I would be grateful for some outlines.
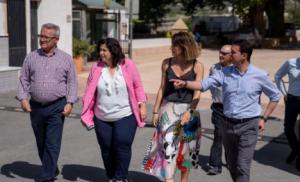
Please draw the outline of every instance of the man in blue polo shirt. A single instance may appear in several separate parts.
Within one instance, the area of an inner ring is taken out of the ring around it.
[[[185,87],[191,89],[205,91],[212,87],[217,87],[222,86],[223,92],[223,99],[225,120],[223,123],[223,142],[227,159],[228,167],[232,178],[234,182],[250,182],[250,169],[251,163],[254,153],[256,142],[257,144],[258,130],[263,131],[268,117],[273,111],[277,105],[281,94],[269,78],[267,73],[250,64],[250,58],[252,54],[252,48],[247,41],[243,40],[233,42],[231,50],[233,67],[227,67],[217,72],[201,82],[193,81],[186,81],[175,79],[173,80],[175,88],[181,88]],[[269,97],[270,100],[262,117],[260,117],[261,113],[260,98],[262,92]]]

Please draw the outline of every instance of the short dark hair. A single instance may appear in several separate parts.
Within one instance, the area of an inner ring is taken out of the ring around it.
[[[100,53],[100,46],[104,44],[105,44],[112,56],[112,63],[113,67],[115,67],[124,60],[125,56],[123,52],[120,44],[119,41],[113,38],[104,38],[106,39],[101,39],[97,44],[97,53]]]
[[[251,44],[246,40],[236,40],[234,41],[233,41],[232,45],[236,45],[240,47],[240,52],[243,53],[247,53],[247,57],[249,62],[250,62],[250,60],[253,50],[253,46],[251,46]]]

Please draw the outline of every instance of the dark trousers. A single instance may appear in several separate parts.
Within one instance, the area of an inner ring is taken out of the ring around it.
[[[288,97],[285,108],[285,112],[284,129],[285,134],[287,138],[289,144],[291,148],[293,153],[298,155],[299,158],[300,156],[300,139],[297,139],[297,137],[295,131],[295,126],[297,119],[297,118],[300,113],[300,99],[293,98],[288,96]],[[298,135],[300,138],[300,123],[299,126],[299,131]]]
[[[223,141],[225,152],[227,156],[227,162],[230,173],[232,178],[234,182],[250,182],[250,168],[253,157],[258,135],[258,118],[241,123],[232,123],[226,120],[223,124]]]
[[[60,151],[62,138],[63,126],[65,117],[62,113],[67,99],[63,98],[58,100],[47,105],[43,105],[33,101],[30,101],[32,111],[30,114],[32,127],[35,135],[38,151],[39,156],[42,163],[42,167],[39,175],[37,181],[42,182],[50,182],[54,181],[55,172]]]
[[[123,180],[127,179],[128,174],[128,170],[131,158],[131,148],[134,138],[136,131],[137,125],[136,120],[133,114],[132,115],[125,117],[113,122],[106,122],[95,118],[95,130],[98,142],[100,146],[101,150],[102,157],[108,178],[114,178],[118,180]]]
[[[218,103],[213,103],[211,107],[212,111],[212,115],[211,119],[215,129],[214,130],[214,137],[210,152],[209,165],[221,169],[222,167],[222,124],[224,121],[223,109],[223,105]]]

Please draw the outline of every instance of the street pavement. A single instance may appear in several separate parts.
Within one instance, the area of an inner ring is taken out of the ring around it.
[[[34,135],[32,130],[28,113],[22,112],[19,106],[19,102],[14,99],[17,91],[13,91],[8,93],[0,94],[0,165],[1,171],[0,178],[0,182],[32,182],[40,169],[40,163],[37,152]],[[64,129],[61,152],[58,164],[61,172],[57,179],[58,182],[73,181],[79,181],[104,182],[106,181],[104,168],[94,130],[88,132],[82,125],[79,118],[81,109],[81,102],[78,102],[74,107],[71,117],[66,119]],[[141,170],[141,165],[145,151],[149,142],[154,129],[151,125],[150,119],[155,98],[155,94],[159,86],[160,80],[160,65],[162,60],[170,55],[170,50],[166,40],[161,39],[156,42],[152,40],[149,41],[143,40],[136,41],[134,56],[133,58],[139,70],[149,99],[148,105],[148,111],[147,126],[142,129],[138,129],[134,141],[129,176],[133,182],[159,182],[159,179]],[[283,132],[283,120],[282,122],[284,107],[282,101],[267,123],[266,129],[259,137],[251,169],[251,182],[296,182],[300,180],[300,171],[295,170],[295,163],[289,164],[285,164],[285,158],[289,154],[290,150]],[[230,182],[231,180],[228,170],[224,166],[221,175],[211,176],[206,174],[208,158],[213,137],[213,126],[210,120],[211,112],[209,108],[211,103],[209,92],[202,94],[201,100],[198,109],[200,110],[203,129],[201,144],[199,165],[200,163],[200,168],[191,170],[189,182]],[[269,72],[271,77],[285,59],[299,55],[299,51],[256,50],[254,53],[253,63],[261,67]],[[204,49],[200,59],[203,63],[205,67],[205,77],[207,76],[209,66],[218,60],[218,54],[217,50]],[[78,75],[79,89],[79,95],[82,96],[91,63],[87,65],[86,71]],[[180,181],[180,175],[176,174],[176,182]],[[265,98],[261,103],[266,104]],[[149,48],[149,46],[157,48]]]
[[[29,114],[21,111],[19,104],[14,98],[16,91],[4,94],[0,94],[0,147],[0,165],[1,169],[0,182],[26,182],[33,181],[39,170],[40,166],[34,136],[30,125]],[[56,181],[80,181],[105,182],[105,173],[94,131],[87,131],[80,122],[79,116],[81,107],[80,103],[75,105],[73,113],[65,122],[61,153],[58,164],[61,172]],[[278,118],[272,118],[267,124],[267,129],[259,138],[256,149],[251,171],[251,181],[256,182],[294,182],[299,181],[300,172],[295,169],[294,164],[290,165],[285,163],[285,158],[289,151],[286,140],[282,132],[282,120]],[[200,109],[203,128],[203,133],[200,152],[200,169],[192,169],[189,181],[194,182],[202,181],[209,182],[224,182],[231,181],[228,170],[224,167],[221,175],[211,176],[206,175],[207,164],[209,156],[209,152],[213,137],[212,132],[213,127],[210,121],[210,109]],[[141,170],[141,163],[147,146],[154,129],[150,124],[150,117],[146,121],[148,124],[145,128],[137,130],[136,136],[133,145],[132,158],[129,175],[132,182],[159,182],[159,179],[149,174],[145,173]],[[152,103],[148,103],[149,113],[151,113]],[[179,181],[179,175],[177,175],[177,181]]]

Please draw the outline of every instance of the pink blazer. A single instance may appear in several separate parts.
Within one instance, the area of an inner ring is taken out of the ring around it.
[[[141,119],[139,112],[139,102],[145,102],[147,99],[138,71],[135,65],[131,59],[125,58],[125,61],[121,65],[122,72],[126,83],[129,97],[130,103],[132,110],[137,122],[138,127],[143,127],[145,124]],[[94,124],[94,106],[96,102],[97,93],[96,90],[97,84],[101,75],[104,63],[100,60],[92,66],[88,79],[84,95],[82,99],[83,104],[81,116],[81,119],[84,125],[88,128],[92,127]]]

